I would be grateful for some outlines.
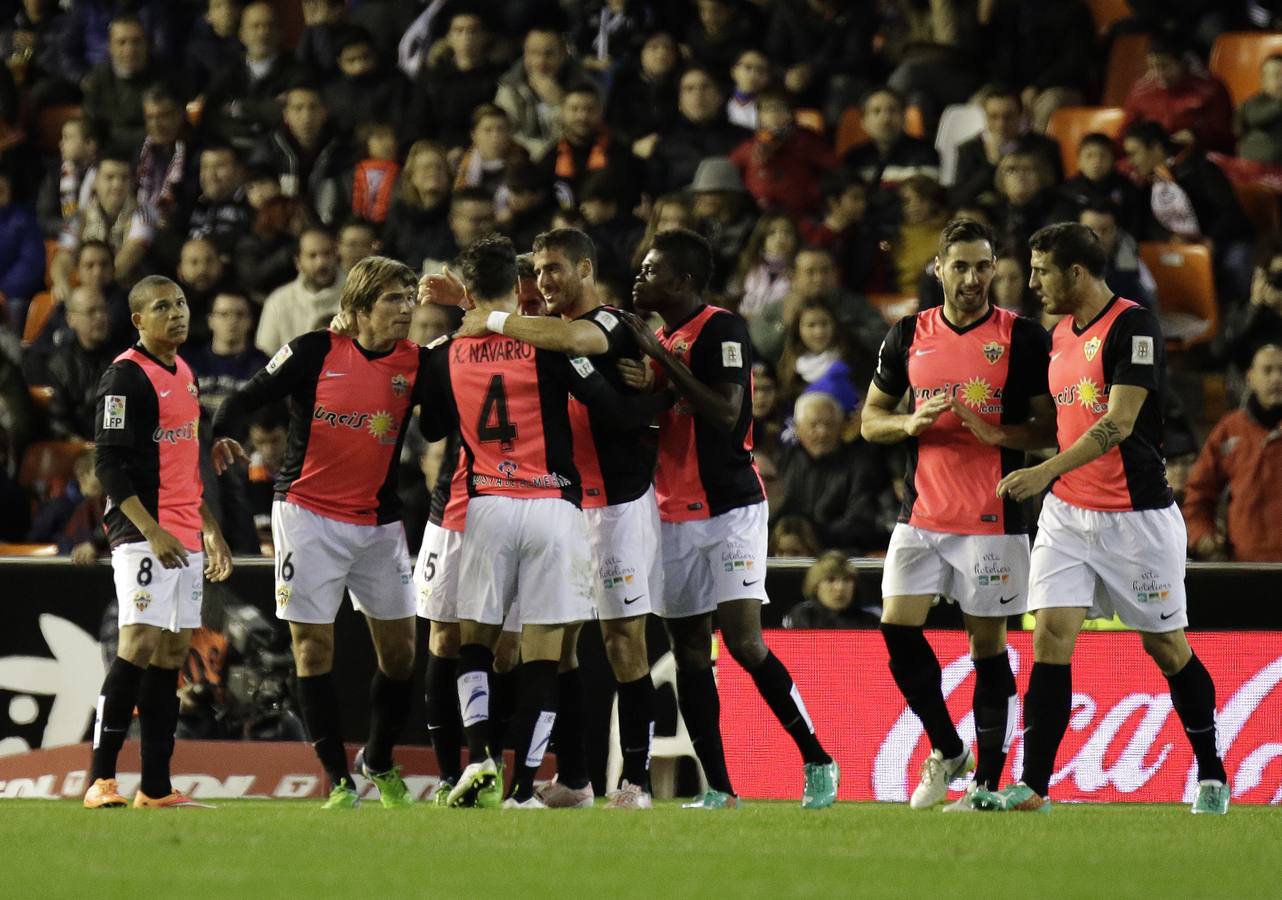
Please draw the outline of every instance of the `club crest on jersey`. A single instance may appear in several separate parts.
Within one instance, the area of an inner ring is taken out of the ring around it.
[[[148,591],[139,589],[135,592],[132,599],[133,604],[139,613],[144,612],[148,607],[152,601],[152,597]]]
[[[497,470],[501,476],[507,479],[514,478],[519,467],[515,461],[506,459],[497,464]]]
[[[1083,347],[1085,357],[1088,362],[1094,360],[1102,345],[1102,341],[1097,335],[1086,342]]]
[[[278,608],[284,608],[288,603],[291,597],[292,591],[291,587],[287,585],[283,585],[276,589],[275,595]]]
[[[678,338],[673,344],[671,349],[674,354],[679,356],[683,356],[689,351],[690,347],[689,342],[682,338]]]
[[[394,395],[399,398],[404,396],[407,392],[409,388],[409,383],[408,378],[404,375],[399,373],[391,376],[391,387]]]
[[[997,341],[992,341],[983,345],[982,350],[986,360],[990,365],[997,363],[1004,354],[1005,347]]]
[[[192,398],[198,399],[198,389],[194,382],[188,382],[186,386],[187,391]]]

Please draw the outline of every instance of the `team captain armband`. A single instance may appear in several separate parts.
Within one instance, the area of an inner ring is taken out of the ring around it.
[[[735,341],[725,341],[721,343],[722,367],[731,367],[742,368],[743,364],[742,343]]]
[[[1146,335],[1133,335],[1131,343],[1131,364],[1154,365],[1154,340],[1152,336]]]

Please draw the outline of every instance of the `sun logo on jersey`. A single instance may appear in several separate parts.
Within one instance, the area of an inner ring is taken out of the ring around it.
[[[992,341],[983,345],[982,350],[987,361],[990,365],[998,362],[1003,355],[1005,349],[1003,345],[996,341]]]
[[[1086,342],[1083,347],[1086,361],[1093,361],[1100,349],[1102,342],[1097,335]]]
[[[1091,378],[1084,377],[1077,383],[1077,391],[1079,403],[1084,407],[1095,413],[1101,413],[1107,410],[1103,400],[1103,394],[1099,386]]]
[[[991,386],[985,380],[978,378],[973,378],[963,384],[960,390],[961,399],[968,405],[978,408],[993,396]]]
[[[391,387],[393,392],[396,397],[403,397],[409,389],[409,381],[405,375],[399,373],[391,376]]]
[[[393,443],[395,439],[396,422],[394,417],[386,411],[378,411],[371,416],[368,426],[369,433],[378,439],[380,443]]]

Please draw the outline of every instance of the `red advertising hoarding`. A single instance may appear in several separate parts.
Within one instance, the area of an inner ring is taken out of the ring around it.
[[[1073,660],[1073,711],[1051,784],[1051,796],[1058,801],[1190,802],[1196,789],[1196,766],[1164,680],[1133,633],[1082,633]],[[841,800],[906,801],[919,778],[919,769],[930,748],[919,721],[906,706],[888,671],[885,645],[876,631],[772,631],[766,633],[766,642],[790,670],[803,695],[821,740],[842,766]],[[1209,632],[1189,635],[1191,644],[1216,681],[1219,739],[1231,780],[1234,802],[1282,803],[1282,632]],[[801,766],[794,744],[769,712],[748,674],[723,652],[718,667],[727,762],[736,791],[748,798],[795,799],[801,795]],[[943,670],[943,692],[962,737],[973,745],[973,670],[963,632],[927,632]],[[1011,658],[1022,701],[1032,663],[1031,633],[1011,634]],[[1017,734],[1009,756],[1005,782],[1022,769],[1022,741]]]

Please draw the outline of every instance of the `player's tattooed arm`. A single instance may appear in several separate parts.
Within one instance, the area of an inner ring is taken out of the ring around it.
[[[1093,461],[1123,442],[1131,433],[1149,390],[1138,386],[1116,384],[1111,388],[1108,409],[1098,422],[1079,437],[1072,445],[1039,465],[1009,473],[998,483],[997,496],[1022,500],[1039,494],[1057,477]]]

